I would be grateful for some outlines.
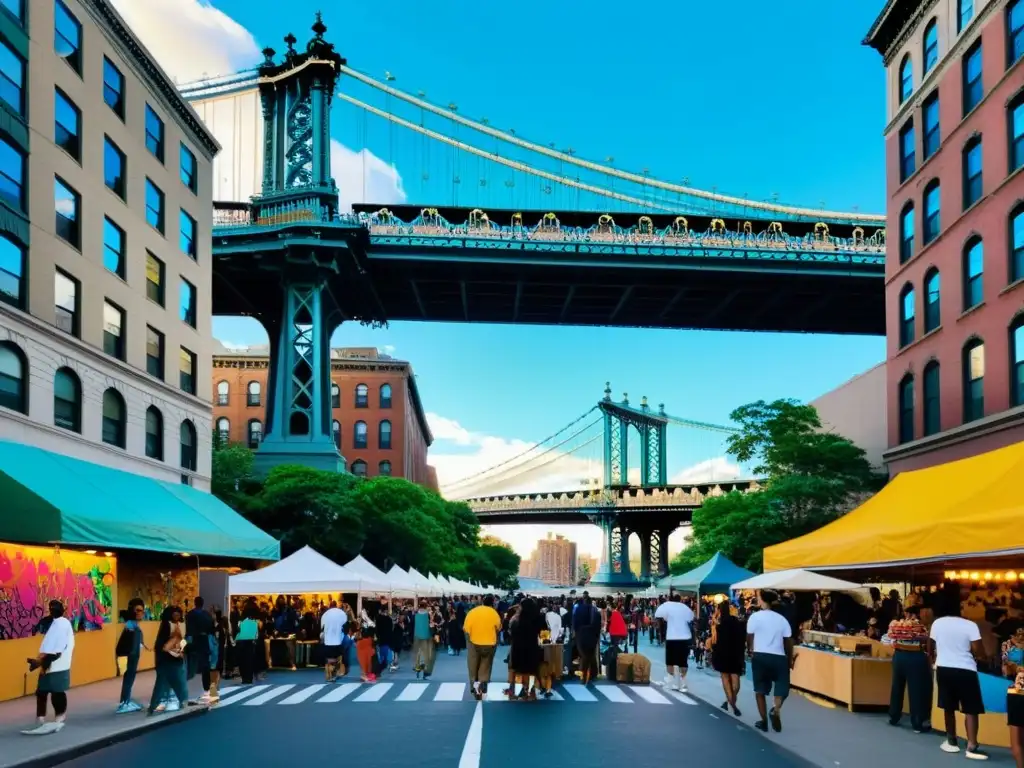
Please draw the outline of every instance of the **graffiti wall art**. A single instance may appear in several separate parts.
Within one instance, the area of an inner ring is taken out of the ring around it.
[[[166,606],[177,605],[184,608],[185,604],[199,594],[199,583],[198,572],[195,567],[187,568],[175,567],[165,561],[158,564],[147,561],[134,560],[126,557],[120,564],[118,597],[119,607],[123,611],[132,598],[142,598],[145,607],[144,620],[158,620]]]
[[[0,640],[28,637],[40,631],[40,623],[48,614],[48,602],[55,599],[64,603],[67,616],[77,631],[95,630],[112,621],[116,578],[115,559],[111,557],[49,548],[24,546],[0,543]]]

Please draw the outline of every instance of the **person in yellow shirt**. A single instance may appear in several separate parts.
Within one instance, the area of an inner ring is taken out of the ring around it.
[[[494,599],[492,595],[488,595],[483,598],[483,604],[473,608],[466,616],[462,627],[467,639],[467,650],[468,670],[474,698],[480,700],[486,694],[496,650],[498,635],[502,625],[500,616],[493,607]]]

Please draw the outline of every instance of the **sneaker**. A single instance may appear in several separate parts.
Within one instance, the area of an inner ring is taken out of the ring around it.
[[[125,714],[130,713],[135,711],[131,706],[130,702],[122,702],[115,711],[115,714]]]
[[[56,733],[62,730],[66,725],[65,721],[61,720],[62,721],[57,721],[53,723],[53,727],[50,733]],[[982,759],[987,759],[987,755],[986,757]]]
[[[172,700],[172,701],[168,703],[163,711],[169,712],[175,712],[180,711],[181,707],[180,703],[176,700]]]
[[[45,735],[57,732],[64,726],[61,723],[59,728],[57,722],[47,721],[36,725],[35,727],[28,729],[22,730],[21,733],[27,735]]]
[[[940,744],[940,748],[945,752],[950,753],[960,753],[960,747],[957,741],[948,738]]]
[[[978,746],[972,747],[968,745],[965,752],[965,756],[970,759],[979,760],[988,760],[990,756]]]
[[[664,678],[662,683],[663,687],[671,689],[674,685],[674,677],[670,675],[666,675]]]

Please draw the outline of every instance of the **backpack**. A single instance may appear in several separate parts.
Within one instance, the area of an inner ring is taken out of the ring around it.
[[[118,658],[130,656],[132,649],[133,651],[135,630],[125,627],[119,637],[115,649],[115,654]]]

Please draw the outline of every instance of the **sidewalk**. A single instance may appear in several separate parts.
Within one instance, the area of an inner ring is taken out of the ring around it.
[[[206,707],[187,707],[176,713],[147,717],[144,712],[121,715],[114,714],[120,693],[121,679],[117,678],[71,689],[68,693],[67,725],[60,733],[42,736],[26,736],[19,731],[33,726],[35,719],[35,696],[0,702],[0,767],[52,766],[188,717],[202,715],[208,711]],[[155,676],[153,671],[139,672],[134,687],[134,699],[144,706],[148,704]],[[189,682],[190,695],[201,695],[201,683],[198,677]],[[48,713],[49,720],[53,716],[52,707]]]
[[[765,734],[752,728],[758,716],[748,668],[748,676],[742,680],[738,704],[743,716],[737,718],[718,709],[725,699],[719,675],[709,668],[697,670],[692,662],[686,681],[690,694],[716,708],[713,717],[737,719],[757,733],[822,768],[835,768],[839,766],[871,766],[875,768],[905,768],[909,766],[928,766],[963,765],[965,753],[947,754],[940,750],[941,734],[916,735],[910,729],[905,715],[900,727],[889,726],[887,714],[851,713],[844,706],[810,699],[793,690],[783,709],[783,732]],[[652,661],[652,684],[658,684],[665,676],[664,649],[641,641],[639,650]],[[1014,762],[1008,750],[985,747],[990,756],[987,765],[1012,766]]]

